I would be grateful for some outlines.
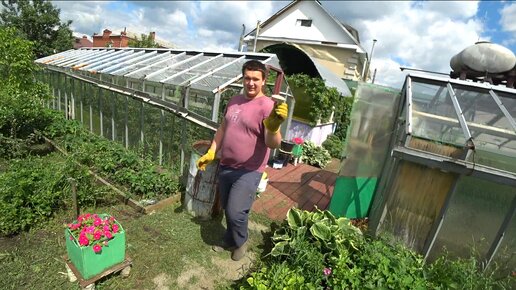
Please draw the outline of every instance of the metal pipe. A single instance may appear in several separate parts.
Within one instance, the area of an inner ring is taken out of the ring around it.
[[[255,35],[253,48],[253,52],[256,52],[257,41],[259,33],[260,25],[260,20],[258,20],[257,23]]]

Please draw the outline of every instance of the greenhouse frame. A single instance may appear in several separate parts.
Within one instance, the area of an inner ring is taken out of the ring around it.
[[[193,143],[200,140],[211,140],[223,116],[225,106],[231,97],[243,91],[241,67],[247,60],[258,60],[266,65],[269,75],[266,88],[267,95],[280,95],[292,109],[295,103],[276,55],[267,53],[235,52],[228,53],[156,48],[83,48],[75,50],[70,50],[35,60],[44,69],[37,74],[38,79],[50,85],[54,98],[46,106],[63,112],[67,118],[78,120],[92,132],[123,144],[128,148],[143,150],[161,165],[175,167],[183,173],[187,166]],[[288,120],[281,126],[281,131],[284,136],[290,125],[293,110],[289,110]]]
[[[378,177],[369,214],[369,230],[374,234],[389,233],[423,255],[426,260],[434,260],[446,250],[450,256],[468,258],[473,253],[485,269],[495,264],[497,270],[507,274],[516,269],[516,214],[516,90],[487,83],[479,83],[426,74],[412,73],[407,75],[399,101],[396,101],[395,115],[385,118],[393,126],[384,126],[379,136],[389,136],[386,150],[375,157],[382,160],[381,170],[369,172],[370,176]],[[355,175],[365,174],[354,170]],[[354,130],[353,122],[349,131]]]

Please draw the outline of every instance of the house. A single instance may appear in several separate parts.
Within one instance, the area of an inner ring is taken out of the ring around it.
[[[89,36],[79,34],[79,33],[74,32],[73,35],[74,39],[73,44],[73,48],[76,49],[83,47],[91,47],[93,46],[93,42],[87,37]]]
[[[136,33],[127,31],[128,30],[124,28],[119,34],[114,34],[110,29],[104,29],[102,36],[94,32],[93,39],[93,47],[129,47],[129,40],[135,40],[141,38],[141,34]],[[175,45],[171,43],[161,39],[156,38],[156,32],[150,32],[149,37],[155,41],[158,47],[165,48],[175,48]]]
[[[313,77],[322,77],[327,87],[334,87],[342,96],[347,97],[352,95],[346,82],[362,81],[368,60],[368,55],[360,44],[358,31],[351,26],[341,22],[328,13],[319,1],[306,1],[294,0],[262,23],[258,22],[257,28],[243,36],[242,44],[250,51],[276,53],[283,71],[288,75],[303,73]],[[335,132],[336,125],[330,117],[330,122],[324,123],[317,122],[315,126],[310,124],[308,113],[312,104],[312,96],[294,89],[292,93],[296,95],[296,105],[293,110],[293,116],[291,125],[285,137],[288,141],[294,137],[301,137],[318,145],[322,144],[330,133]]]
[[[285,66],[285,73],[290,74],[303,72],[313,76],[319,71],[321,77],[321,66],[334,73],[338,78],[355,81],[362,80],[368,58],[367,54],[360,44],[358,31],[349,25],[342,23],[327,12],[319,1],[304,1],[294,0],[264,22],[258,24],[257,28],[245,35],[243,42],[248,51],[266,51],[276,53]],[[308,64],[313,61],[313,66]]]

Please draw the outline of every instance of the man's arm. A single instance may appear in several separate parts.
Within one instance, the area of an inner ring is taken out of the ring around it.
[[[279,129],[277,132],[272,132],[265,128],[265,142],[266,146],[272,149],[278,148],[280,146],[282,137],[280,131],[279,133]]]
[[[223,119],[222,122],[218,129],[217,130],[213,140],[209,149],[212,150],[214,151],[212,152],[217,152],[218,149],[220,149],[220,144],[221,144],[224,137],[225,131],[225,123]]]

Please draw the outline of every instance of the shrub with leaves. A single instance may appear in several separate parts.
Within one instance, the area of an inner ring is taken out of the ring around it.
[[[45,221],[57,211],[65,207],[67,202],[71,206],[71,186],[68,178],[74,178],[77,183],[77,196],[79,205],[93,205],[97,202],[109,199],[110,195],[105,187],[100,187],[95,184],[93,179],[84,168],[78,167],[73,161],[64,159],[61,155],[55,153],[44,157],[30,156],[26,158],[10,160],[8,170],[0,175],[0,235],[11,235],[30,228]]]
[[[303,153],[302,158],[305,163],[322,168],[324,168],[331,160],[331,156],[329,152],[324,147],[318,146],[314,143],[310,141],[305,141],[303,144]]]
[[[46,128],[44,133],[54,140],[76,160],[80,163],[87,166],[104,177],[118,185],[124,187],[138,199],[155,198],[159,199],[168,197],[175,194],[180,190],[179,175],[176,171],[164,168],[158,168],[151,160],[139,155],[120,144],[96,135],[84,129],[78,121],[65,119],[62,117],[56,119],[54,123]]]
[[[497,281],[490,276],[482,273],[471,261],[462,261],[450,262],[444,257],[433,264],[425,265],[422,256],[403,246],[385,237],[373,238],[365,236],[345,218],[335,218],[330,212],[317,210],[314,213],[293,208],[287,213],[287,218],[273,234],[272,238],[273,248],[262,260],[254,272],[250,273],[248,277],[241,281],[240,289],[510,289],[509,278]]]
[[[331,157],[336,158],[341,158],[341,155],[343,151],[344,145],[344,143],[340,138],[333,134],[332,134],[327,137],[327,139],[322,143],[322,147],[326,149],[329,153]]]

